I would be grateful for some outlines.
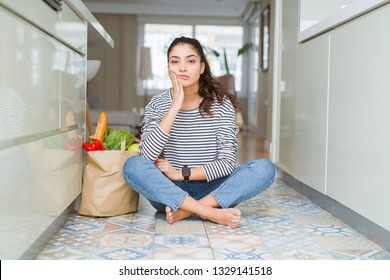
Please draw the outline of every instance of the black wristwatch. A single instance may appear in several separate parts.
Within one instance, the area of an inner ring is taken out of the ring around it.
[[[182,176],[183,176],[185,181],[188,181],[190,176],[191,176],[191,172],[190,168],[186,165],[184,165],[182,169]]]

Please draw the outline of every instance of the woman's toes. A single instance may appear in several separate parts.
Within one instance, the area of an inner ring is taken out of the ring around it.
[[[169,224],[172,224],[174,222],[173,217],[173,213],[172,209],[168,206],[167,205],[165,209],[166,215],[166,219]]]

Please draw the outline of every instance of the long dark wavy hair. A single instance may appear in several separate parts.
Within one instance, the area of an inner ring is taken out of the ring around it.
[[[212,115],[210,109],[215,97],[219,103],[223,106],[223,100],[225,96],[229,99],[236,110],[238,109],[239,105],[235,95],[227,91],[214,77],[211,72],[210,67],[205,55],[202,47],[198,40],[182,36],[177,38],[173,40],[168,49],[167,53],[168,63],[171,50],[179,44],[187,44],[191,46],[197,53],[200,56],[201,62],[205,64],[204,72],[200,75],[199,84],[199,94],[203,99],[199,107],[201,114],[204,112],[208,115]]]

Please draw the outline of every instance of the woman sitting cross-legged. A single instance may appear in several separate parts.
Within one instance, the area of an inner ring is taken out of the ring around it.
[[[241,211],[234,207],[241,202],[259,194],[272,184],[275,178],[275,167],[269,159],[252,160],[236,167],[238,141],[237,137],[238,129],[235,122],[235,111],[238,105],[235,96],[224,89],[213,77],[202,47],[198,41],[192,38],[180,37],[172,42],[167,53],[168,71],[172,84],[172,88],[152,98],[145,110],[141,138],[140,150],[141,156],[130,157],[124,165],[123,172],[125,179],[132,188],[149,200],[158,211],[166,212],[166,222],[171,223],[196,215],[216,223],[236,228],[240,221]]]

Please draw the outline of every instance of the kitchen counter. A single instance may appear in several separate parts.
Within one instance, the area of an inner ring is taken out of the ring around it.
[[[114,48],[114,41],[98,21],[92,14],[81,0],[64,0],[69,6],[79,17],[88,22],[88,47],[110,47]]]
[[[390,3],[390,0],[357,0],[343,9],[329,16],[306,29],[301,31],[298,35],[298,42],[303,42],[308,40],[334,28],[338,26],[359,16],[369,12],[377,8],[386,4]]]

